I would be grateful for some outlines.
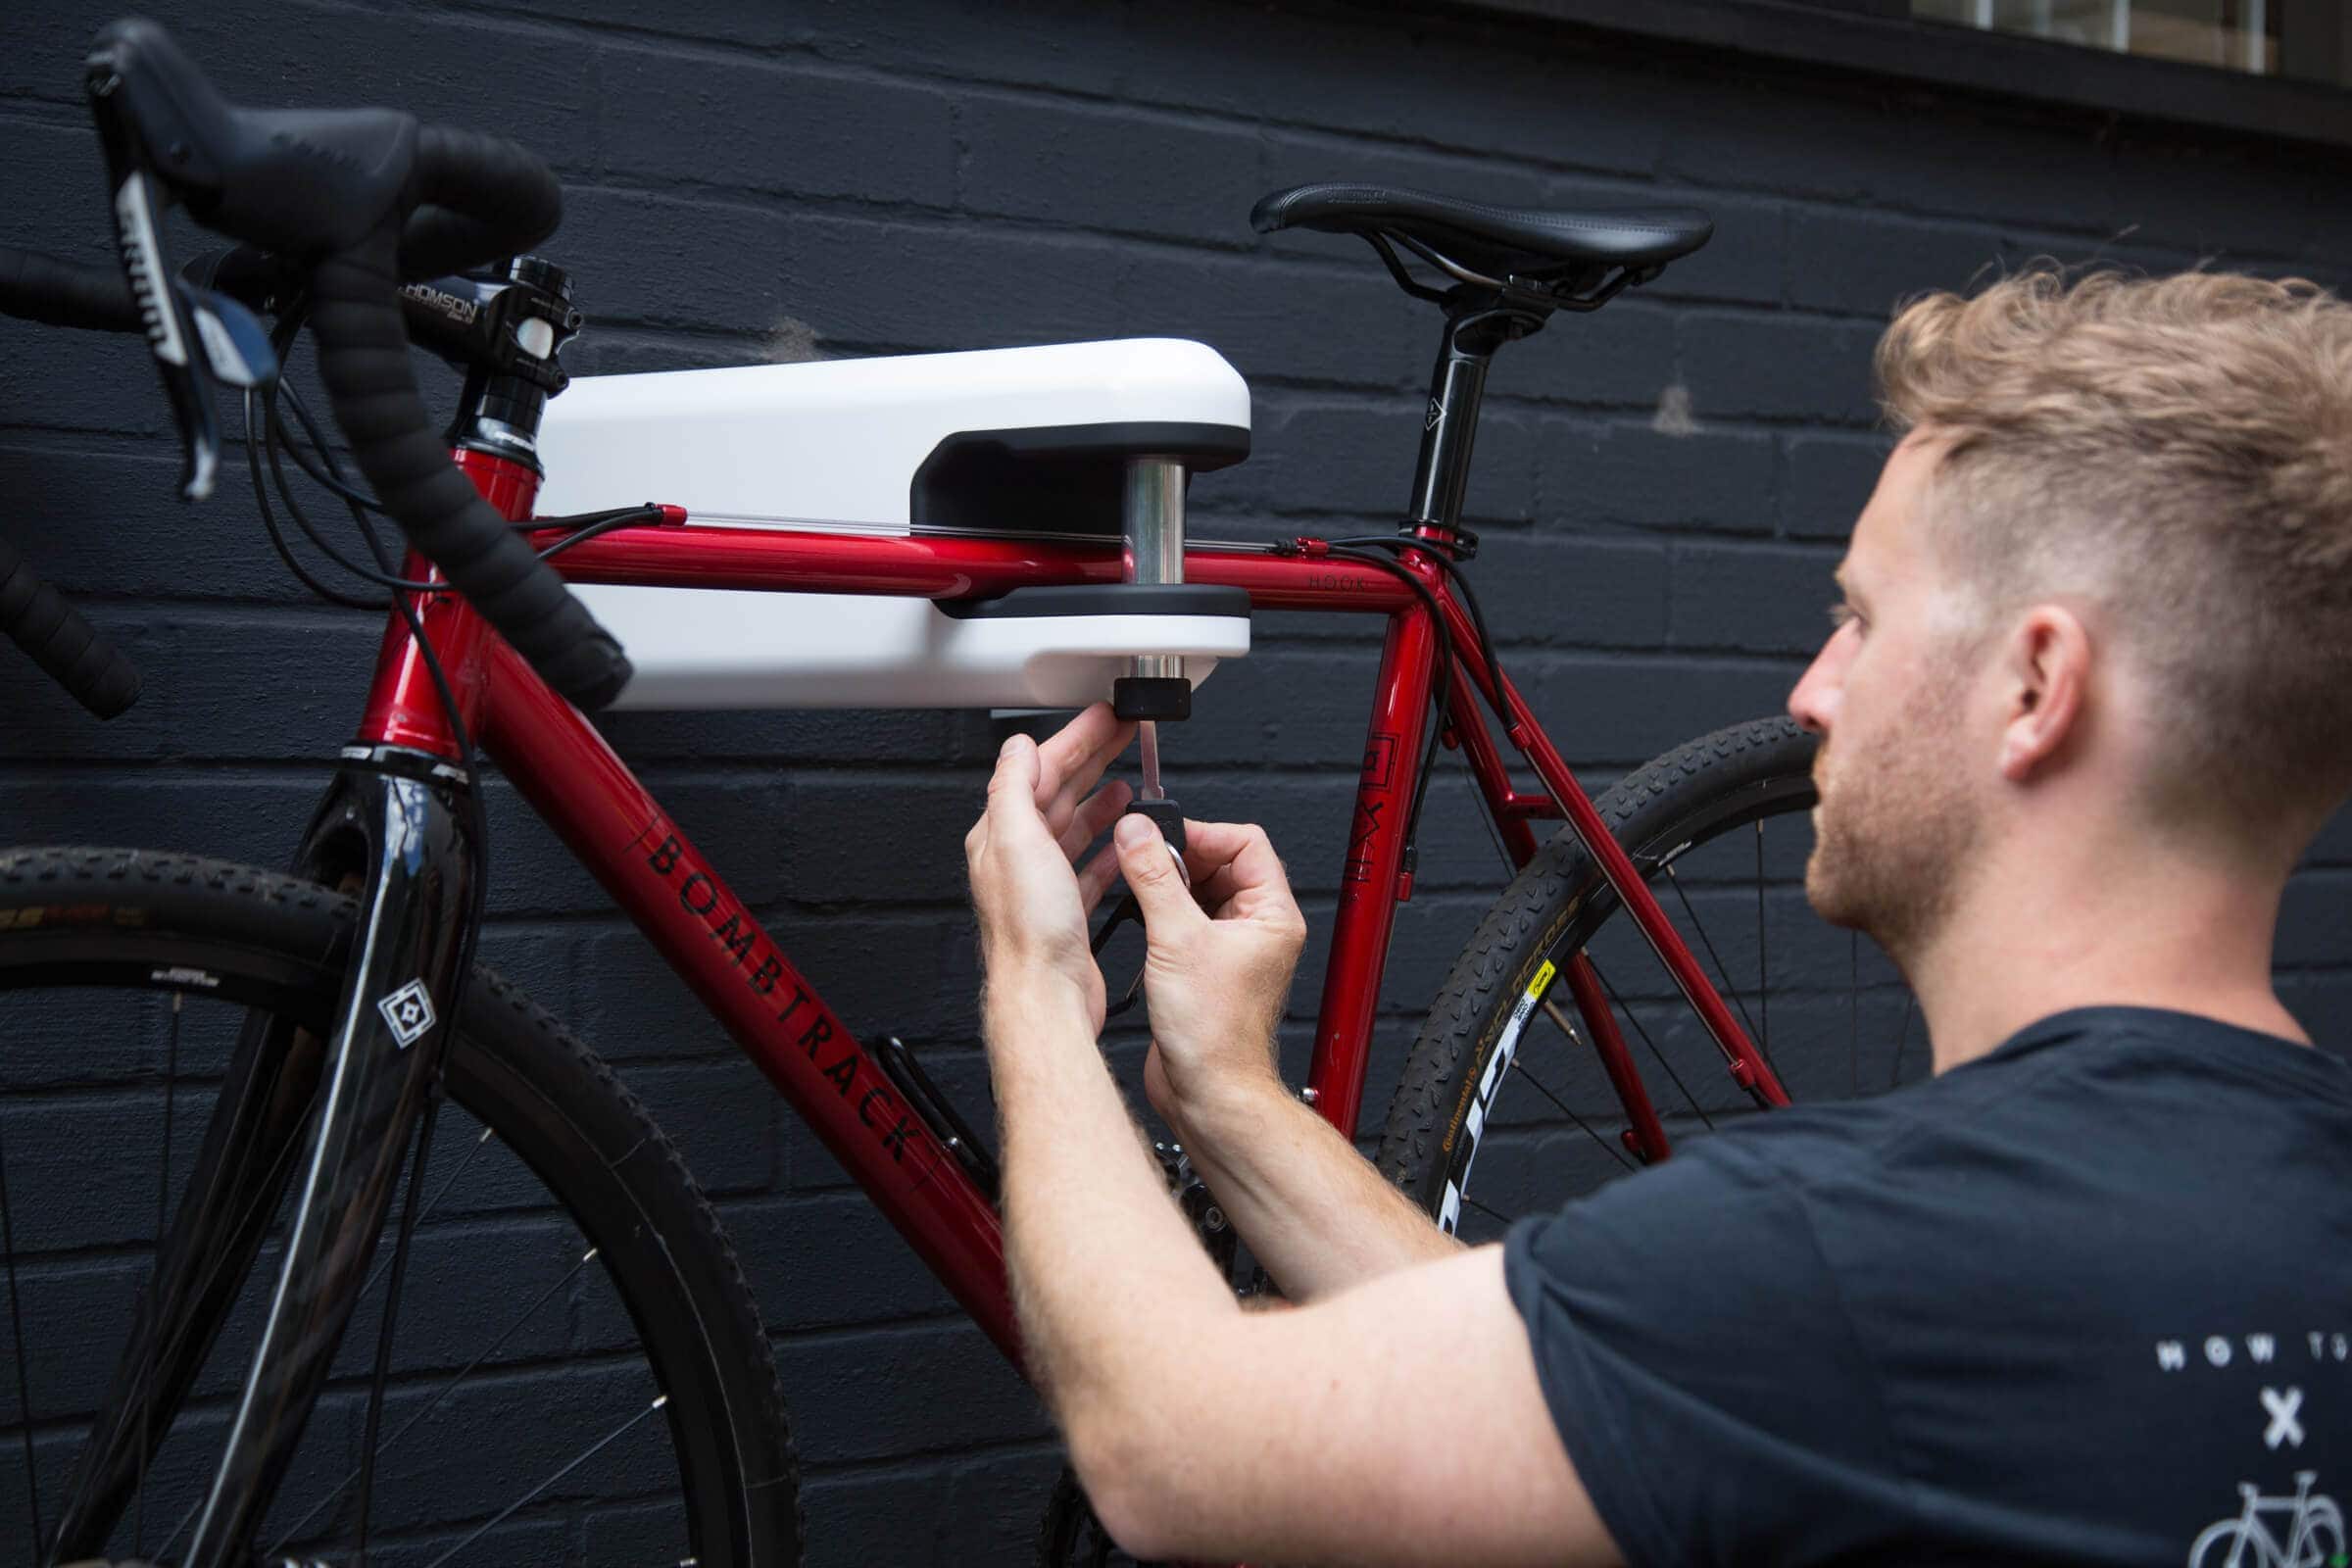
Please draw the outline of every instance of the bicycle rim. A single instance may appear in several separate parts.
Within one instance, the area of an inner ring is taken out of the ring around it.
[[[1379,1155],[1382,1167],[1468,1242],[1497,1240],[1509,1224],[1642,1167],[1639,1127],[1606,1072],[1592,1024],[1571,996],[1566,968],[1580,954],[1590,960],[1613,1025],[1671,1146],[1762,1112],[1594,865],[1572,839],[1550,846],[1491,913],[1454,968],[1407,1065]],[[1688,948],[1797,1103],[1874,1095],[1926,1075],[1930,1065],[1924,1024],[1901,975],[1868,938],[1823,923],[1804,897],[1804,866],[1812,849],[1810,742],[1781,719],[1707,736],[1631,775],[1598,803]]]
[[[745,1477],[712,1396],[698,1303],[644,1268],[659,1218],[598,1182],[638,1152],[617,1139],[586,1134],[562,1095],[547,1095],[511,1048],[479,1041],[477,1015],[520,1005],[503,986],[478,978],[466,1038],[453,1044],[429,1167],[406,1166],[362,1298],[254,1548],[336,1564],[356,1558],[361,1453],[396,1229],[413,1185],[417,1205],[369,1485],[367,1549],[418,1563],[727,1560],[745,1545]],[[0,1347],[0,1555],[41,1562],[32,1529],[56,1530],[60,1503],[201,1136],[229,1049],[256,1009],[309,1036],[323,1027],[334,998],[330,969],[294,953],[101,928],[36,951],[0,929],[0,1307],[10,1339]],[[170,1561],[190,1532],[274,1276],[272,1253],[279,1217],[103,1545],[110,1555]]]

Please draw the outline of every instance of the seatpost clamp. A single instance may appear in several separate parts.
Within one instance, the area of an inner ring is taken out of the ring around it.
[[[1428,547],[1445,551],[1457,561],[1465,562],[1476,559],[1480,536],[1469,527],[1457,522],[1450,525],[1425,517],[1407,517],[1398,522],[1397,533]]]

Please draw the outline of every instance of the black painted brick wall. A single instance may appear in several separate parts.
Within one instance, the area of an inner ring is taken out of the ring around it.
[[[1777,707],[1819,632],[1829,567],[1877,468],[1866,358],[1894,298],[2034,253],[2344,276],[2346,169],[2312,152],[2125,133],[1616,46],[1573,32],[1421,13],[1236,3],[521,0],[454,6],[163,0],[149,6],[235,97],[269,103],[386,102],[518,137],[549,157],[569,191],[560,256],[594,325],[569,360],[587,373],[1164,333],[1207,340],[1252,382],[1256,456],[1195,488],[1198,533],[1253,538],[1379,524],[1403,500],[1434,325],[1351,242],[1250,233],[1245,214],[1264,190],[1312,178],[1366,177],[1524,204],[1697,202],[1717,217],[1714,244],[1647,289],[1508,352],[1495,370],[1470,508],[1488,542],[1478,572],[1513,668],[1577,761],[1602,779],[1687,736]],[[498,880],[484,952],[612,1058],[678,1140],[734,1229],[773,1334],[805,1456],[812,1562],[1021,1562],[1057,1453],[1035,1402],[510,794],[494,788]],[[167,415],[134,347],[0,322],[0,525],[127,643],[148,679],[138,710],[102,727],[0,653],[0,840],[160,843],[270,864],[282,859],[361,697],[374,627],[297,593],[263,546],[241,475],[201,511],[173,505]],[[861,714],[615,717],[608,731],[858,1030],[907,1037],[969,1105],[982,1096],[957,850],[993,741],[983,715]],[[1268,822],[1315,917],[1329,911],[1376,642],[1358,623],[1264,616],[1254,657],[1219,674],[1167,751],[1188,806]],[[76,95],[79,48],[111,8],[81,0],[12,7],[0,21],[0,227],[6,239],[99,258],[105,230],[97,150]],[[1482,830],[1435,811],[1417,898],[1403,912],[1381,1034],[1390,1061],[1496,880]],[[2292,891],[2279,956],[2308,1021],[2334,1042],[2347,1037],[2346,845],[2338,832]],[[159,1066],[89,1065],[59,1038],[10,1063],[11,1079],[136,1098]]]

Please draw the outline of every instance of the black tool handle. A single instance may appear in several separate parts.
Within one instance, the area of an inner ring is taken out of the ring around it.
[[[1138,799],[1131,802],[1122,814],[1138,814],[1146,816],[1155,824],[1182,865],[1186,843],[1184,817],[1178,803],[1171,799],[1163,798],[1154,800]]]

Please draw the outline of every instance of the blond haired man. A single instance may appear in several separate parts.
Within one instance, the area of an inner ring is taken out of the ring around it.
[[[2352,1069],[2314,1049],[2270,985],[2271,942],[2286,874],[2352,780],[2352,311],[2309,286],[2201,273],[2144,281],[2034,272],[1904,311],[1880,345],[1877,373],[1889,416],[1903,431],[1839,566],[1839,622],[1788,704],[1822,741],[1810,897],[1825,917],[1871,932],[1902,965],[1929,1021],[1937,1076],[1898,1095],[1762,1117],[1481,1250],[1455,1249],[1277,1082],[1269,1041],[1304,928],[1261,831],[1200,823],[1188,852],[1198,904],[1139,818],[1120,821],[1115,856],[1073,866],[1124,799],[1094,784],[1127,737],[1098,709],[1044,745],[1009,743],[967,849],[989,977],[985,1018],[1004,1127],[1008,1260],[1033,1365],[1108,1529],[1139,1556],[1364,1563],[1966,1561],[2241,1563],[2345,1561],[2337,1490],[2352,1483]],[[1153,1045],[1147,1086],[1298,1310],[1243,1315],[1194,1247],[1095,1052],[1103,990],[1087,953],[1084,913],[1120,869],[1147,913]]]

